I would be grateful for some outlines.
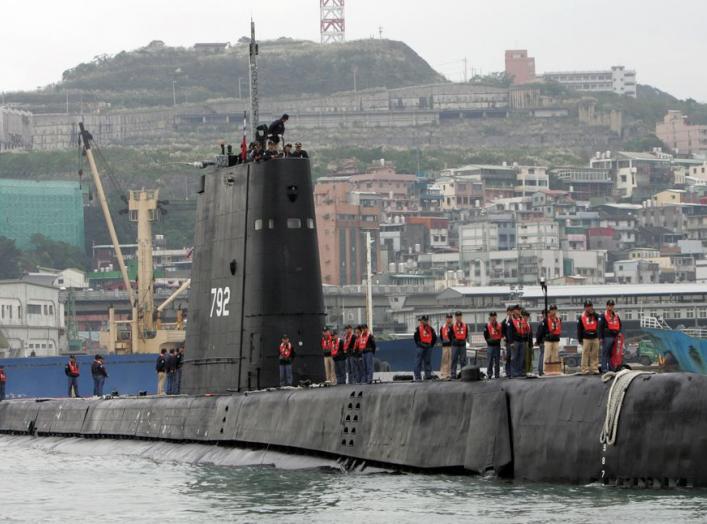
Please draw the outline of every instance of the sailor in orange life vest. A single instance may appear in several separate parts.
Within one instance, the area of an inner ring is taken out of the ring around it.
[[[373,336],[370,332],[366,323],[361,326],[361,333],[357,340],[357,350],[362,353],[363,361],[363,373],[361,376],[361,383],[371,384],[373,382],[374,364],[374,359],[373,357],[376,350],[375,340]]]
[[[6,374],[4,370],[4,366],[0,365],[0,401],[3,401],[5,398],[5,390],[7,378]]]
[[[353,358],[350,363],[353,371],[353,379],[355,384],[360,384],[365,382],[365,377],[363,359],[363,351],[359,349],[358,345],[362,332],[362,328],[359,324],[354,330],[353,343],[352,341],[353,347],[352,356]]]
[[[543,323],[542,331],[543,335],[544,350],[544,373],[548,375],[557,375],[561,374],[561,362],[559,352],[559,345],[562,329],[562,325],[561,320],[557,314],[557,306],[553,303],[549,308],[548,314]]]
[[[497,313],[492,311],[489,315],[489,319],[484,331],[484,335],[487,345],[487,358],[488,362],[487,375],[488,379],[496,378],[500,378],[500,358],[501,340],[503,339],[502,326],[497,320]]]
[[[434,329],[429,325],[427,316],[421,316],[419,319],[419,325],[414,334],[414,340],[417,348],[414,371],[415,380],[422,380],[422,370],[424,366],[425,379],[428,380],[432,378],[431,356],[432,347],[435,345],[437,337]]]
[[[622,328],[621,320],[614,310],[615,303],[613,299],[608,299],[606,306],[606,310],[600,321],[601,357],[601,372],[604,373],[611,370],[611,354],[617,339],[621,332]]]
[[[345,326],[345,331],[343,339],[343,349],[346,356],[346,364],[347,384],[354,384],[358,383],[358,363],[354,360],[360,358],[356,351],[356,344],[355,346],[356,337],[353,332],[353,329],[351,325]]]
[[[533,337],[528,320],[521,315],[521,309],[520,305],[514,305],[512,309],[512,315],[510,323],[508,324],[509,336],[511,343],[511,378],[521,377],[525,376],[525,366],[524,362],[525,358],[526,347],[529,337]]]
[[[334,365],[331,355],[331,342],[332,340],[329,328],[325,327],[323,330],[321,341],[321,346],[324,358],[325,376],[326,382],[330,384],[336,384],[336,379]]]
[[[468,337],[468,326],[463,322],[461,310],[460,311],[455,312],[455,321],[453,325],[452,353],[451,376],[454,380],[457,376],[457,366],[458,364],[461,370],[466,364],[466,344]]]
[[[332,331],[331,350],[331,357],[332,357],[335,369],[336,381],[337,384],[346,385],[346,369],[347,359],[346,354],[344,351],[344,341],[338,335],[337,331]]]
[[[599,316],[594,312],[592,302],[588,300],[584,302],[585,311],[578,317],[577,326],[577,338],[582,346],[581,369],[581,374],[599,374],[599,353],[600,349],[599,330]]]
[[[65,367],[65,374],[68,379],[68,396],[71,397],[72,395],[72,390],[75,397],[77,398],[79,397],[78,384],[78,377],[80,376],[79,365],[74,355],[70,355],[69,360]]]
[[[280,386],[292,386],[293,384],[292,361],[294,357],[294,350],[287,334],[283,334],[279,348],[279,364]]]
[[[447,380],[450,378],[451,370],[452,336],[453,337],[453,314],[447,314],[445,323],[439,328],[439,337],[442,347],[442,354],[440,372],[440,379]]]
[[[502,356],[505,363],[504,365],[506,377],[511,377],[511,359],[512,341],[510,337],[510,330],[509,326],[512,321],[512,306],[507,306],[506,311],[506,317],[501,322],[501,327],[505,343],[505,349]]]

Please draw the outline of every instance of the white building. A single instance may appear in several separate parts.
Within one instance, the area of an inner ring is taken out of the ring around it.
[[[52,356],[66,350],[66,340],[63,334],[65,329],[63,304],[59,300],[59,288],[23,281],[0,281],[0,357],[20,357],[29,356],[33,353],[37,356]]]
[[[613,266],[616,284],[639,284],[658,283],[660,279],[660,266],[658,263],[642,259],[628,259],[615,261]]]
[[[601,284],[605,283],[606,279],[607,252],[603,250],[580,250],[568,249],[564,254],[565,261],[569,266],[569,275],[582,277],[585,284]]]
[[[517,166],[518,171],[517,176],[517,184],[515,191],[523,196],[535,193],[540,190],[545,190],[549,189],[549,176],[547,173],[547,167],[537,166]]]
[[[69,268],[62,270],[40,267],[37,272],[29,272],[21,280],[39,284],[49,285],[61,289],[88,289],[88,280],[84,271],[74,268]]]
[[[617,94],[630,96],[635,98],[637,94],[636,74],[635,70],[628,70],[623,66],[612,66],[610,70],[576,71],[552,72],[547,72],[542,75],[544,80],[552,80],[573,89],[584,92],[612,92]]]

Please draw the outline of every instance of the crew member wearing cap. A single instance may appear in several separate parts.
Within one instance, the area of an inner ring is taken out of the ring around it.
[[[557,313],[557,306],[553,304],[550,307],[547,315],[543,323],[543,340],[545,350],[544,353],[544,372],[548,375],[557,375],[561,374],[561,362],[559,354],[559,345],[562,329],[561,320]]]
[[[538,366],[537,368],[538,372],[538,376],[543,376],[544,372],[544,353],[545,355],[544,341],[546,333],[546,325],[547,311],[541,311],[541,318],[535,333],[536,339],[536,344],[539,348]]]
[[[506,317],[501,322],[502,331],[505,342],[505,346],[503,358],[505,363],[504,367],[507,378],[511,376],[511,358],[512,341],[510,337],[510,324],[512,321],[512,306],[507,306],[506,311]]]
[[[489,315],[489,320],[484,330],[484,335],[487,345],[487,358],[488,362],[487,375],[489,379],[494,378],[494,373],[496,378],[500,378],[500,348],[503,337],[502,327],[501,323],[497,322],[497,313],[492,311]]]
[[[373,382],[374,364],[374,354],[376,350],[375,340],[366,323],[361,326],[361,333],[357,340],[357,349],[362,353],[363,361],[363,373],[361,377],[361,383],[371,384]]]
[[[450,379],[451,369],[452,343],[453,333],[453,314],[447,314],[445,323],[439,328],[439,337],[442,347],[442,354],[440,372],[440,378],[444,380]]]
[[[347,357],[344,351],[344,342],[338,335],[336,330],[332,331],[331,348],[331,355],[334,365],[337,384],[346,384],[346,371]]]
[[[363,349],[359,349],[359,343],[362,333],[362,326],[358,325],[354,330],[353,354],[353,358],[350,363],[352,368],[355,384],[360,384],[365,382],[365,373],[363,359]]]
[[[336,384],[336,378],[334,365],[331,352],[331,346],[332,340],[331,333],[328,327],[324,327],[320,343],[324,358],[325,378],[326,382],[333,385]]]
[[[615,303],[613,299],[609,299],[606,304],[606,310],[600,320],[599,333],[601,341],[601,372],[604,373],[611,370],[611,354],[622,329],[622,324],[618,315],[614,310]]]
[[[599,374],[599,353],[600,349],[599,330],[599,318],[593,309],[593,305],[591,301],[587,300],[584,304],[585,310],[579,317],[577,323],[577,338],[582,347],[581,370],[581,374]]]
[[[345,332],[343,340],[343,349],[346,355],[346,362],[347,384],[355,384],[359,383],[358,378],[358,365],[354,360],[360,358],[356,351],[356,337],[353,332],[353,328],[349,325],[345,326]]]
[[[452,353],[451,374],[451,378],[454,379],[457,377],[457,364],[461,369],[466,363],[466,345],[468,337],[468,326],[463,322],[461,310],[460,311],[455,312],[455,320],[453,326]]]
[[[422,370],[424,366],[425,380],[432,379],[431,356],[432,347],[435,345],[437,338],[435,331],[428,323],[428,316],[421,316],[419,320],[419,325],[414,334],[414,339],[417,349],[414,372],[415,380],[422,380]]]
[[[528,332],[525,340],[524,355],[524,370],[526,375],[532,372],[534,356],[533,343],[533,334],[530,319],[530,313],[526,310],[522,308],[521,314],[528,327]]]
[[[285,113],[278,119],[272,122],[268,128],[267,132],[268,138],[272,143],[277,144],[280,142],[280,138],[284,136],[285,132],[285,123],[289,120],[289,115]]]
[[[279,362],[280,386],[292,386],[293,384],[292,361],[294,357],[294,350],[287,334],[283,334],[279,348]]]
[[[302,149],[302,143],[300,142],[296,142],[295,145],[295,149],[291,156],[295,158],[309,158],[308,154],[306,150]]]
[[[512,313],[511,320],[509,324],[509,337],[512,341],[511,350],[511,371],[510,378],[525,377],[524,369],[525,351],[528,338],[531,334],[530,327],[526,319],[521,314],[521,308],[519,304],[512,307]]]

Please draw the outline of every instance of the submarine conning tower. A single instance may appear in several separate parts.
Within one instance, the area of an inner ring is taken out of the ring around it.
[[[279,345],[282,334],[288,334],[294,349],[293,373],[295,382],[305,380],[324,381],[323,361],[318,342],[325,317],[309,159],[286,158],[240,164],[228,167],[215,167],[212,172],[202,175],[198,194],[186,345],[187,353],[183,369],[182,392],[189,394],[220,393],[260,389],[279,386]]]

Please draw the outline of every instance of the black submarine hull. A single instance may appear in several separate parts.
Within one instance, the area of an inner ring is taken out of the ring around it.
[[[17,400],[0,403],[0,431],[5,433],[100,438],[130,438],[258,447],[348,459],[345,463],[365,463],[434,472],[451,471],[485,474],[492,471],[501,477],[521,480],[583,484],[597,481],[624,486],[707,486],[707,376],[684,374],[643,375],[634,380],[623,402],[615,446],[599,443],[610,385],[593,376],[477,382],[435,382],[404,384],[343,385],[329,388],[287,389],[216,396],[148,397],[85,400],[77,399],[43,401]]]

